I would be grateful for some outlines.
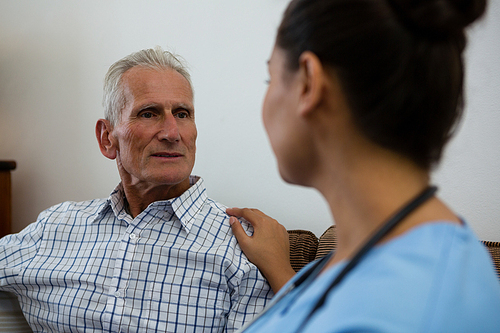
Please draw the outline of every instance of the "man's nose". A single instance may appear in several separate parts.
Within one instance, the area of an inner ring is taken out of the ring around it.
[[[176,117],[170,113],[168,113],[161,124],[161,128],[158,134],[159,138],[159,140],[166,140],[170,142],[174,142],[180,140],[180,135]]]

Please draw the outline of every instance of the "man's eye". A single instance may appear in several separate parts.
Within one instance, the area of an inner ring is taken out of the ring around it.
[[[154,117],[154,114],[151,112],[144,112],[140,114],[140,117],[149,119],[150,118]]]
[[[189,116],[188,112],[183,111],[185,112],[180,112],[176,113],[176,117],[181,118],[187,118]]]

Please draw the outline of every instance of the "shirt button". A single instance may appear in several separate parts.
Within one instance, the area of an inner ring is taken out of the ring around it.
[[[115,294],[116,297],[121,297],[121,292],[120,291],[116,291]]]
[[[137,239],[137,235],[133,233],[129,235],[129,238],[132,240],[136,240]]]

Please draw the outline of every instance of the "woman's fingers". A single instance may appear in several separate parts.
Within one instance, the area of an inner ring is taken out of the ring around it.
[[[243,218],[252,224],[255,228],[261,223],[268,221],[272,221],[276,223],[278,222],[259,210],[251,208],[240,208],[234,207],[232,208],[227,208],[226,211],[227,214],[233,216],[240,218]]]
[[[285,228],[274,219],[257,209],[241,208],[229,208],[225,211],[231,216],[229,222],[236,238],[241,248],[251,262],[255,264],[266,278],[276,293],[295,273],[290,265],[289,258],[289,245],[288,234]],[[254,231],[253,236],[248,236],[237,218],[243,218],[252,224]]]
[[[240,245],[246,243],[248,238],[250,238],[246,233],[236,217],[232,216],[231,215],[229,222],[233,232],[237,240]]]

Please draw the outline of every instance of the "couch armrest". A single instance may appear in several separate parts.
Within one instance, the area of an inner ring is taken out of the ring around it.
[[[0,332],[7,332],[28,333],[32,331],[27,323],[25,318],[21,310],[17,297],[13,294],[4,291],[0,291]]]

